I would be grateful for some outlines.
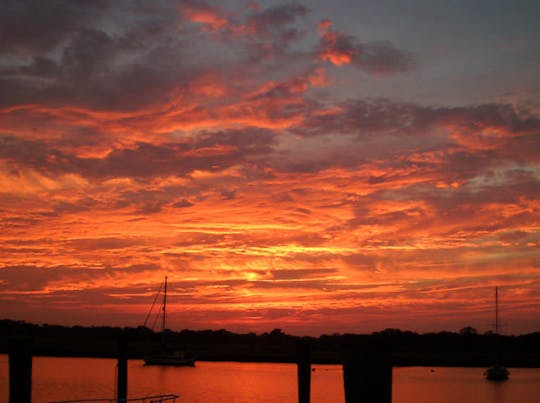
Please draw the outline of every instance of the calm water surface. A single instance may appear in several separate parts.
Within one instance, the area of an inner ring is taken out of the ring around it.
[[[235,403],[270,402],[297,402],[296,366],[292,364],[247,363],[227,362],[197,362],[197,367],[145,367],[141,360],[130,360],[128,364],[129,397],[157,394],[175,393],[182,397],[177,402],[212,402]],[[393,369],[393,403],[536,403],[540,401],[540,369],[511,369],[511,380],[499,384],[486,381],[482,378],[483,370],[476,368],[439,368],[411,367]],[[42,403],[57,400],[109,397],[114,396],[116,361],[108,359],[35,357],[33,361],[33,403]],[[344,402],[343,384],[341,367],[333,365],[315,365],[312,375],[312,403],[337,403]],[[0,402],[8,401],[8,360],[6,355],[0,355]]]

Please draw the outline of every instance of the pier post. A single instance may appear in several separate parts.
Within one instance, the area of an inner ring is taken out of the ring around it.
[[[350,340],[345,343],[343,366],[343,372],[345,395],[345,403],[391,403],[392,397],[392,356],[391,351],[380,344],[370,343],[361,345],[358,343]]]
[[[127,402],[127,361],[127,340],[126,336],[122,334],[118,339],[117,362],[117,403],[123,403]]]
[[[31,339],[11,339],[9,345],[9,403],[31,403],[32,373],[32,364]]]
[[[309,340],[305,339],[301,339],[297,344],[296,348],[297,356],[298,384],[298,403],[310,403],[310,392],[311,370],[311,350]]]

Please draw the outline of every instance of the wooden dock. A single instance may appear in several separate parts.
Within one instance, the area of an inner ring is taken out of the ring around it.
[[[360,344],[352,337],[344,345],[343,371],[345,398],[345,403],[391,403],[392,395],[392,354],[384,345]],[[31,403],[32,365],[32,344],[30,339],[15,339],[10,343],[9,360],[9,374],[10,380],[9,403]],[[179,396],[174,394],[150,396],[135,398],[127,398],[128,367],[127,362],[128,343],[125,335],[118,338],[117,359],[117,389],[115,398],[109,398],[55,401],[50,403],[81,403],[90,402],[123,403],[133,402],[150,403],[175,402]],[[301,339],[296,346],[297,376],[298,388],[298,403],[310,403],[311,375],[311,345],[309,339]]]

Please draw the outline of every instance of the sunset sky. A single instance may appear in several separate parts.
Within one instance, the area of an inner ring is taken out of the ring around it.
[[[502,333],[519,334],[540,330],[540,7],[539,1],[467,0],[349,0],[289,2],[267,1],[134,0],[130,1],[4,0],[0,1],[0,318],[59,324],[141,326],[163,277],[169,276],[169,326],[173,329],[226,329],[238,332],[264,332],[278,327],[291,334],[370,332],[392,327],[422,332],[476,327],[481,332],[492,329],[495,285],[500,286]]]

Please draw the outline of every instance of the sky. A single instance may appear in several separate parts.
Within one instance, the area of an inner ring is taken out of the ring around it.
[[[502,333],[517,334],[540,331],[540,3],[536,1],[460,0],[350,0],[289,2],[271,1],[134,0],[130,1],[2,0],[0,10],[0,316],[39,324],[141,326],[163,278],[168,277],[168,326],[172,329],[225,329],[237,332],[263,332],[278,328],[295,335],[372,332],[388,328],[426,332],[474,327],[483,332],[493,328],[495,286],[499,287]]]

